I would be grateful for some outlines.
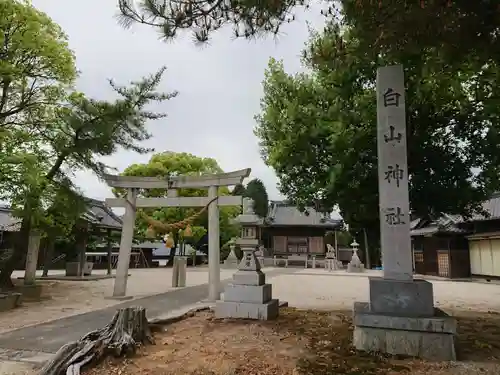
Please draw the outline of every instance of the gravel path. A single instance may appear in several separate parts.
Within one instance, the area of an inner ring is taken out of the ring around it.
[[[291,306],[303,308],[328,309],[351,309],[355,301],[369,301],[369,294],[368,277],[358,274],[352,274],[346,275],[345,271],[330,272],[320,269],[299,270],[295,275],[280,275],[273,278],[273,294],[278,298],[288,301]],[[460,310],[489,311],[500,312],[500,285],[475,282],[460,282],[437,280],[429,280],[434,285],[434,297],[436,306],[447,310]],[[380,274],[376,272],[369,272],[371,276]]]

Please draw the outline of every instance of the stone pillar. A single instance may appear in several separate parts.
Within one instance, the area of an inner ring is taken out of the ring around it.
[[[132,244],[134,232],[136,211],[135,208],[137,196],[137,189],[129,188],[127,194],[127,203],[125,209],[125,214],[123,218],[122,230],[120,246],[118,263],[116,271],[116,276],[114,286],[113,297],[125,297],[126,293],[127,282]]]
[[[180,256],[177,263],[178,265],[178,287],[185,287],[186,285],[187,262],[187,257],[185,256]]]
[[[31,285],[35,283],[38,258],[40,241],[41,236],[38,231],[31,231],[30,234],[28,246],[28,251],[26,261],[25,272],[24,285]]]
[[[208,300],[213,302],[219,299],[220,273],[220,254],[219,221],[219,209],[217,200],[216,200],[210,204],[208,210],[208,237],[209,245],[208,243],[209,283]],[[211,186],[208,190],[208,198],[211,200],[218,196],[218,190],[217,186]]]
[[[175,256],[174,258],[172,272],[172,287],[185,287],[186,285],[187,262],[187,257],[183,256]]]
[[[410,219],[408,185],[407,152],[404,75],[402,65],[380,67],[377,72],[377,128],[379,191],[379,204],[382,258],[384,278],[373,277],[369,279],[369,303],[355,302],[353,321],[354,326],[353,343],[357,349],[372,352],[383,352],[395,355],[405,355],[435,360],[456,360],[454,337],[456,333],[456,321],[443,312],[436,313],[433,303],[433,284],[424,280],[413,280],[410,232]]]
[[[179,272],[178,257],[176,256],[174,256],[172,267],[172,287],[178,287],[179,281]]]

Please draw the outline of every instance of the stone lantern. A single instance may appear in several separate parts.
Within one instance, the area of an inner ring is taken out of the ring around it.
[[[265,284],[265,275],[261,270],[261,266],[255,254],[259,243],[257,236],[259,227],[262,223],[262,219],[257,216],[253,210],[253,200],[244,197],[243,202],[243,214],[237,217],[236,221],[240,223],[242,227],[241,232],[241,237],[235,241],[240,246],[243,253],[242,259],[238,267],[238,271],[233,276],[233,280],[225,287],[223,299],[216,302],[215,312],[216,318],[237,318],[267,320],[277,318],[279,311],[279,301],[276,299],[272,299],[272,284]]]
[[[363,262],[362,264],[358,255],[359,244],[358,244],[355,239],[351,244],[350,246],[352,247],[353,251],[352,257],[350,262],[349,263],[347,268],[347,272],[354,273],[364,272],[364,266]]]

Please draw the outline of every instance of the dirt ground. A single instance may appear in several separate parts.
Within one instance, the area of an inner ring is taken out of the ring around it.
[[[124,359],[109,358],[94,368],[86,371],[87,375],[109,374],[132,375],[272,375],[325,374],[376,375],[414,374],[419,375],[491,375],[500,373],[500,314],[474,314],[467,312],[452,312],[457,317],[459,329],[457,347],[460,363],[430,363],[418,360],[390,357],[378,354],[357,353],[351,345],[352,331],[350,312],[346,311],[326,312],[288,308],[283,310],[278,320],[266,322],[222,320],[215,319],[211,312],[202,312],[175,324],[159,328],[155,333],[156,345],[139,348],[135,356]]]

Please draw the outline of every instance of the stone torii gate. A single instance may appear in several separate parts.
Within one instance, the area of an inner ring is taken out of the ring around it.
[[[137,208],[154,207],[204,207],[212,201],[208,208],[208,232],[209,282],[208,301],[215,301],[219,298],[220,268],[219,206],[242,206],[242,196],[218,196],[218,187],[236,185],[242,183],[243,179],[250,175],[251,168],[226,173],[195,176],[173,176],[165,178],[155,177],[122,176],[114,175],[105,175],[104,179],[110,187],[127,189],[127,198],[109,198],[105,200],[106,204],[111,207],[120,207],[125,208],[117,269],[113,293],[114,298],[125,297],[126,291],[130,257],[134,231]],[[181,188],[192,188],[199,189],[208,188],[208,197],[177,197],[177,190]],[[167,189],[167,198],[137,198],[138,189]]]

